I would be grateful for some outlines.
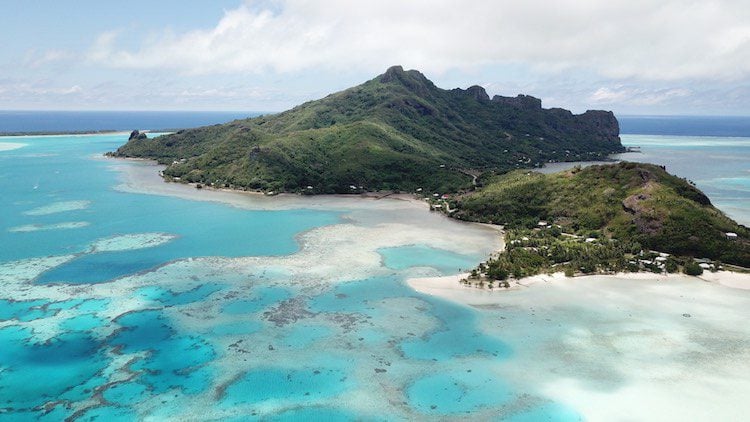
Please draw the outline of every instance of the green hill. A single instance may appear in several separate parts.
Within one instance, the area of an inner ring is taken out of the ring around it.
[[[472,176],[489,170],[503,171],[540,165],[544,162],[586,160],[621,151],[618,122],[611,112],[591,111],[576,116],[564,109],[542,109],[540,100],[529,96],[489,98],[482,87],[447,90],[439,88],[417,71],[393,67],[383,74],[361,85],[301,105],[282,113],[235,121],[225,124],[186,130],[152,139],[135,136],[116,151],[114,156],[151,158],[168,165],[165,176],[192,182],[257,190],[320,193],[351,192],[353,186],[371,190],[413,190],[421,187],[428,191],[452,192],[471,185]]]
[[[624,242],[637,243],[645,248],[685,256],[710,258],[750,268],[750,233],[746,227],[739,225],[713,206],[705,195],[685,180],[670,175],[661,167],[648,164],[624,162],[610,165],[600,165],[548,175],[530,171],[516,171],[488,179],[483,188],[455,199],[453,216],[460,219],[504,224],[511,229],[535,228],[540,220],[558,224],[568,232],[577,232],[585,235],[590,231],[599,231],[608,236]],[[738,233],[739,238],[734,240],[727,239],[726,232]]]

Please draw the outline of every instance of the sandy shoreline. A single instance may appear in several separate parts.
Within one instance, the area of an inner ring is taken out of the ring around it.
[[[573,280],[630,280],[664,282],[677,280],[690,281],[700,281],[740,290],[750,290],[750,274],[727,271],[720,271],[715,273],[705,273],[698,277],[689,276],[682,274],[672,274],[662,275],[644,272],[638,273],[620,273],[612,275],[592,275],[569,278],[560,272],[551,275],[543,274],[512,281],[510,289],[500,288],[489,289],[463,285],[459,281],[467,277],[469,273],[438,277],[409,278],[406,283],[418,292],[469,305],[490,305],[506,300],[500,297],[508,290],[517,290],[527,288],[533,285],[549,283],[562,283]]]
[[[161,177],[151,177],[141,172],[142,168],[134,170],[123,170],[122,173],[129,185],[140,182],[145,182],[151,185],[158,180],[166,184],[171,184],[175,187],[182,188],[191,188],[200,190],[245,195],[252,197],[279,198],[310,198],[314,197],[345,198],[362,198],[379,200],[382,199],[393,199],[406,201],[419,204],[428,207],[425,201],[417,198],[410,194],[404,193],[381,192],[377,191],[373,192],[364,192],[360,194],[328,194],[305,196],[305,195],[290,193],[281,193],[269,195],[261,191],[244,190],[240,189],[220,188],[204,185],[199,189],[197,187],[198,183],[190,183],[170,182],[166,181]],[[101,157],[97,155],[91,158],[98,159],[120,161],[131,163],[138,163],[154,170],[158,173],[167,167],[151,159],[146,158],[128,157],[113,157],[103,156]]]
[[[337,194],[305,195],[290,193],[281,193],[273,195],[267,195],[262,192],[204,186],[200,189],[196,189],[196,184],[190,184],[174,182],[166,182],[158,173],[167,166],[160,165],[151,159],[101,157],[97,156],[92,159],[112,160],[113,164],[112,168],[121,174],[121,183],[116,189],[128,192],[175,196],[187,199],[216,201],[236,205],[242,204],[246,207],[268,209],[285,209],[302,205],[312,207],[317,207],[338,200],[361,201],[365,200],[370,201],[393,200],[418,206],[425,209],[429,209],[428,203],[407,193],[375,192],[368,192],[360,194]],[[248,199],[252,201],[250,206]]]
[[[300,208],[335,210],[346,208],[351,211],[357,209],[369,212],[375,212],[379,210],[408,209],[418,209],[422,211],[428,211],[427,215],[448,221],[458,226],[465,225],[481,228],[498,236],[494,246],[484,260],[505,250],[504,228],[499,225],[459,220],[439,212],[429,212],[430,206],[428,202],[409,193],[367,192],[360,194],[336,194],[304,195],[289,193],[282,193],[270,196],[260,192],[208,187],[197,189],[194,184],[167,182],[159,175],[159,171],[167,167],[149,159],[96,156],[91,159],[111,160],[113,164],[112,169],[120,173],[121,182],[115,189],[126,192],[171,196],[191,200],[219,202],[245,209],[262,210],[282,210]]]

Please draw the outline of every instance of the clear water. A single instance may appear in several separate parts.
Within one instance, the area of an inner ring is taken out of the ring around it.
[[[577,389],[559,387],[558,381],[576,379],[595,393],[623,388],[634,366],[649,374],[666,370],[665,356],[638,358],[664,349],[657,341],[667,341],[691,352],[689,364],[674,373],[702,374],[699,362],[723,362],[719,355],[701,358],[707,331],[721,340],[709,349],[733,348],[732,355],[748,349],[744,330],[717,330],[748,307],[746,294],[694,294],[684,306],[679,298],[694,287],[680,285],[652,306],[645,294],[632,301],[630,286],[599,293],[560,287],[525,297],[526,291],[508,292],[506,303],[491,307],[468,307],[415,292],[403,282],[408,277],[452,274],[473,266],[498,246],[496,233],[483,227],[460,223],[400,201],[371,201],[335,198],[254,198],[236,194],[223,203],[205,198],[230,195],[184,188],[180,197],[120,190],[122,167],[143,166],[101,159],[101,153],[115,148],[126,139],[121,135],[0,138],[0,143],[24,143],[0,152],[0,420],[140,420],[452,420],[576,421],[588,405],[564,394]],[[675,167],[702,186],[717,178],[708,169],[704,177],[693,176],[699,154],[722,152],[727,164],[715,166],[724,187],[707,193],[719,205],[743,200],[743,146],[731,139],[708,150],[692,139],[624,137],[626,143],[644,146],[643,157],[681,156],[695,164]],[[634,321],[625,309],[640,305],[651,317]],[[640,333],[632,345],[615,333]],[[698,378],[689,385],[705,385],[707,378]],[[648,350],[629,350],[642,343]],[[669,361],[685,362],[681,354]],[[617,366],[621,359],[632,366]]]
[[[157,419],[276,420],[406,420],[469,415],[522,415],[529,411],[553,419],[565,412],[531,386],[514,384],[482,371],[482,365],[507,359],[514,351],[502,338],[482,333],[478,311],[417,293],[403,283],[409,275],[451,274],[473,266],[497,246],[497,234],[482,227],[453,222],[413,205],[390,200],[376,203],[336,199],[306,209],[304,199],[278,209],[259,205],[250,197],[246,206],[122,191],[115,162],[101,158],[103,152],[114,149],[126,139],[124,135],[0,138],[0,143],[23,143],[21,148],[0,150],[0,345],[0,419],[135,420],[148,417]],[[508,403],[533,395],[535,404],[507,409]],[[117,162],[117,166],[140,165]]]

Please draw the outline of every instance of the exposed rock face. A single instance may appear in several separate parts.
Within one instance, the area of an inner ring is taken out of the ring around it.
[[[541,110],[542,106],[542,100],[532,96],[519,94],[517,97],[507,97],[496,95],[492,99],[492,101],[498,103],[507,105],[515,108],[527,110]]]
[[[479,101],[489,101],[490,99],[484,88],[475,84],[474,86],[469,87],[466,91],[467,94]]]
[[[405,72],[402,66],[393,66],[387,69],[385,73],[381,76],[380,81],[383,83],[388,83],[402,79],[403,75]]]
[[[579,119],[590,127],[594,128],[597,135],[607,139],[608,141],[620,143],[619,134],[620,130],[618,121],[615,117],[613,112],[609,111],[595,110],[589,110],[579,116]]]
[[[384,74],[380,76],[380,82],[385,84],[392,83],[398,83],[406,87],[417,94],[423,96],[428,95],[431,90],[436,89],[435,85],[420,72],[416,70],[405,71],[401,66],[393,66],[388,68]]]
[[[140,133],[139,130],[133,130],[130,135],[128,141],[138,139],[140,140],[147,139],[147,135],[144,133]]]

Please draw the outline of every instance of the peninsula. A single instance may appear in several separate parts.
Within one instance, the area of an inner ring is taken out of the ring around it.
[[[309,194],[356,193],[381,190],[414,192],[427,197],[435,209],[462,220],[505,225],[507,251],[478,269],[481,276],[496,280],[533,275],[543,271],[594,272],[691,269],[695,258],[706,258],[715,267],[727,264],[750,267],[750,232],[717,210],[705,195],[687,181],[673,176],[658,166],[636,163],[618,163],[543,175],[530,170],[547,162],[603,159],[622,150],[617,119],[608,111],[588,111],[577,116],[564,109],[544,109],[539,99],[525,95],[490,98],[481,86],[449,90],[440,89],[419,72],[396,66],[360,85],[298,106],[285,112],[181,131],[151,139],[135,130],[127,143],[110,155],[153,159],[167,166],[163,173],[165,179],[214,187],[267,192],[293,192]]]

